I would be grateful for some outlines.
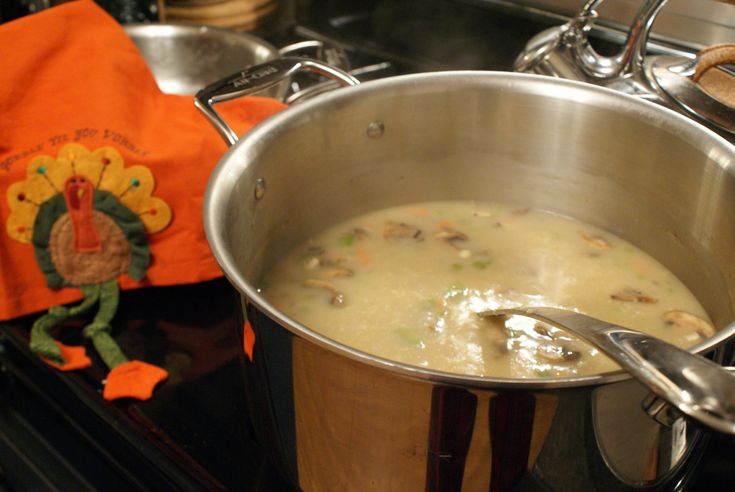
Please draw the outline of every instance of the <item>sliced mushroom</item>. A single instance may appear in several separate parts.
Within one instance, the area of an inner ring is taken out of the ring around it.
[[[325,253],[325,249],[321,246],[315,245],[310,245],[306,247],[304,255],[302,257],[303,264],[306,269],[311,270],[315,269],[316,267],[320,266],[321,262],[320,257]]]
[[[539,335],[545,338],[552,339],[554,339],[554,337],[549,330],[545,325],[540,323],[536,323],[534,326],[534,331]]]
[[[348,268],[341,267],[337,268],[331,268],[325,271],[325,275],[330,278],[341,277],[350,277],[354,276],[354,271]]]
[[[326,250],[324,247],[317,245],[311,245],[306,248],[304,257],[306,269],[312,269],[318,266],[329,266],[331,267],[338,266],[345,261],[345,258],[341,256],[330,256],[326,254]]]
[[[361,228],[355,228],[351,231],[358,240],[362,240],[366,239],[370,236],[369,232],[365,229]]]
[[[583,232],[579,232],[579,234],[586,243],[590,246],[596,249],[601,250],[607,250],[612,249],[612,245],[603,237],[599,235],[590,234]]]
[[[442,230],[435,234],[435,237],[444,240],[448,244],[453,247],[459,249],[459,247],[457,243],[466,241],[468,240],[468,236],[460,231],[445,226]]]
[[[319,288],[328,291],[332,296],[330,302],[333,306],[340,307],[344,306],[345,298],[344,294],[339,291],[336,287],[329,283],[323,280],[313,278],[309,278],[303,281],[303,285],[308,287]]]
[[[346,259],[342,257],[335,257],[323,256],[319,258],[319,265],[323,267],[339,267]]]
[[[674,326],[693,331],[697,333],[704,338],[709,338],[715,334],[715,330],[713,326],[705,320],[685,311],[673,310],[663,314],[662,318],[667,326]]]
[[[418,241],[422,241],[424,237],[421,237],[422,231],[417,227],[401,222],[389,221],[385,223],[383,236],[387,239],[394,240],[412,239]]]
[[[317,245],[311,245],[306,248],[306,251],[307,255],[312,256],[319,256],[325,253],[325,251],[324,247]]]
[[[569,362],[577,360],[581,357],[580,352],[569,349],[561,345],[545,344],[537,346],[536,353],[537,356],[550,362],[557,363]]]
[[[630,288],[626,288],[621,290],[616,293],[610,295],[611,299],[624,302],[635,302],[649,304],[657,303],[659,301],[657,299],[646,295],[639,291],[635,289]]]
[[[506,323],[510,316],[503,314],[494,314],[493,311],[488,311],[486,312],[478,313],[484,321],[494,326],[502,329],[506,329]]]

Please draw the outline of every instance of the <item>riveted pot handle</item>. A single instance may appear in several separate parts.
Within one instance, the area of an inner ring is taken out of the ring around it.
[[[352,86],[360,84],[356,78],[341,70],[315,60],[295,57],[285,57],[254,66],[244,71],[238,72],[211,84],[198,92],[195,96],[195,106],[199,108],[215,127],[226,142],[232,147],[238,140],[238,136],[214,109],[215,104],[256,93],[271,87],[301,71],[312,72],[332,79],[343,86]]]

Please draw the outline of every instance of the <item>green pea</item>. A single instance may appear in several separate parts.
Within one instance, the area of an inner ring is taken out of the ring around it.
[[[348,247],[352,246],[354,242],[355,238],[355,234],[351,233],[346,233],[341,235],[339,239],[339,243],[341,246]]]

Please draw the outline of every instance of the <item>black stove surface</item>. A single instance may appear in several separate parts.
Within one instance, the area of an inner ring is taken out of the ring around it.
[[[266,463],[252,436],[245,416],[245,398],[240,365],[241,346],[236,296],[225,280],[221,279],[199,284],[123,292],[120,311],[115,319],[116,339],[129,358],[136,358],[167,368],[170,377],[158,387],[152,399],[146,402],[128,401],[105,402],[101,397],[101,382],[106,375],[99,360],[90,369],[63,374],[49,367],[27,350],[28,331],[35,315],[8,324],[0,335],[0,385],[2,408],[0,415],[0,456],[19,455],[8,463],[0,459],[6,480],[20,490],[40,490],[50,483],[64,490],[191,490],[214,489],[249,490],[279,490],[283,483]],[[84,319],[65,325],[57,338],[70,345],[84,344],[80,331]]]
[[[27,345],[28,331],[36,315],[6,323],[0,335],[0,490],[225,490],[264,491],[285,490],[285,484],[264,458],[245,413],[246,402],[242,377],[239,300],[224,279],[199,284],[123,292],[114,325],[116,339],[127,354],[165,367],[171,375],[148,402],[121,401],[106,403],[100,396],[103,365],[97,360],[91,369],[64,374],[53,370],[29,352]],[[547,27],[560,24],[559,18],[534,11],[520,10],[507,1],[392,0],[372,1],[317,1],[283,2],[279,19],[255,33],[279,46],[305,39],[321,39],[347,50],[352,68],[376,64],[389,65],[367,77],[450,69],[512,70],[512,61],[530,37]],[[735,472],[735,439],[714,434],[694,483],[695,490],[731,490]],[[61,342],[82,344],[82,320],[66,324],[59,335]],[[600,35],[599,48],[614,51],[616,39]]]

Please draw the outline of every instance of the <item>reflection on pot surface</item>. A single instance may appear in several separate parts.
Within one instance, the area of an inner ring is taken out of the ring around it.
[[[521,74],[453,72],[396,77],[336,91],[277,114],[246,135],[223,159],[212,176],[205,199],[205,226],[212,249],[230,281],[242,294],[250,356],[245,365],[252,419],[260,438],[291,483],[306,490],[507,490],[512,488],[566,490],[623,490],[630,487],[679,488],[684,466],[701,443],[698,427],[677,422],[668,428],[649,418],[640,406],[647,392],[624,374],[518,379],[451,374],[388,361],[338,343],[291,320],[257,291],[258,282],[288,251],[323,229],[372,210],[426,201],[459,200],[492,201],[550,211],[576,218],[637,245],[677,276],[702,304],[718,332],[692,349],[698,352],[710,351],[732,336],[735,266],[730,259],[735,240],[735,181],[731,172],[735,151],[725,140],[679,115],[646,102],[593,86]],[[367,129],[382,126],[379,136]]]
[[[408,491],[437,490],[626,490],[632,486],[672,488],[692,452],[703,444],[701,431],[679,418],[672,427],[661,426],[640,410],[647,391],[634,381],[624,381],[608,385],[548,390],[509,389],[485,390],[427,383],[399,377],[378,368],[347,359],[297,337],[284,337],[274,322],[253,308],[248,310],[261,348],[245,366],[255,381],[250,397],[260,436],[276,453],[271,457],[301,490]],[[269,394],[263,393],[262,383],[267,380],[271,387]]]

